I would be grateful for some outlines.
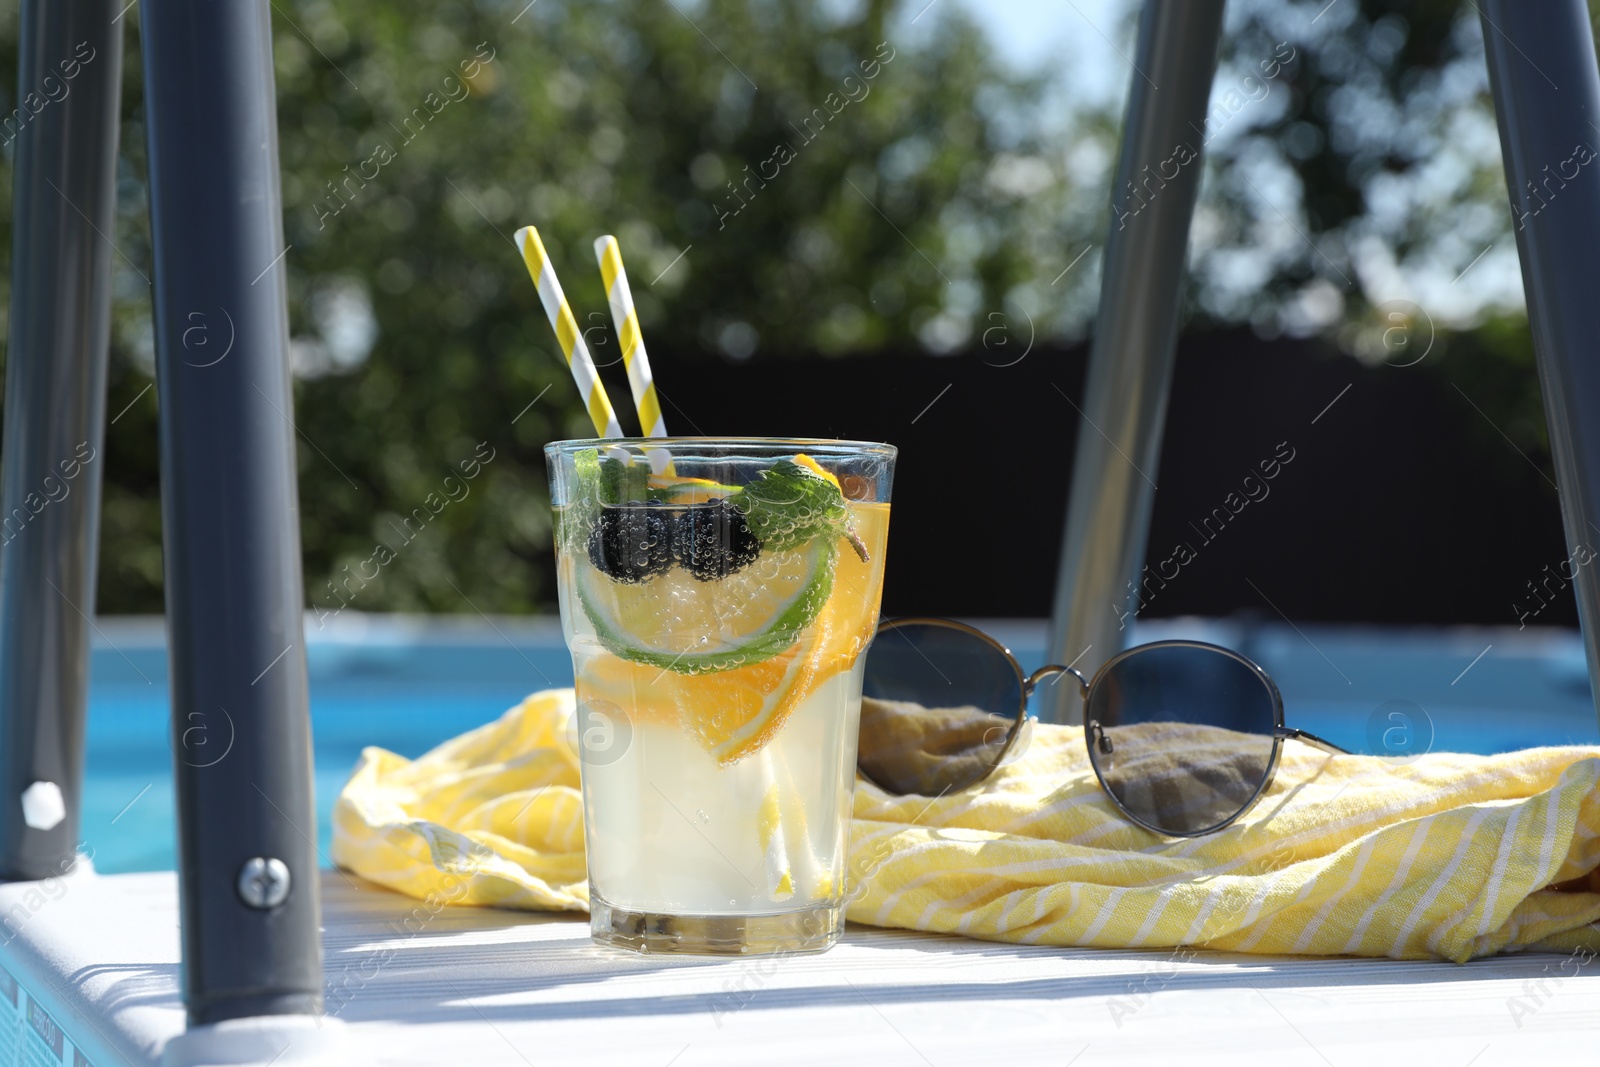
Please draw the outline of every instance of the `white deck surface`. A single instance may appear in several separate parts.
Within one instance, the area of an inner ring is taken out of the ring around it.
[[[1528,955],[1456,964],[1028,948],[851,926],[843,944],[820,956],[722,961],[633,957],[596,948],[589,942],[586,918],[451,907],[408,931],[401,925],[418,902],[324,871],[323,897],[329,1012],[346,1021],[348,1038],[371,1062],[388,1065],[750,1065],[863,1063],[878,1067],[999,1063],[1009,1065],[1184,1064],[1458,1065],[1592,1063],[1600,1059],[1600,958]],[[0,1064],[75,1063],[74,1048],[96,1067],[158,1064],[163,1044],[182,1029],[175,877],[162,873],[73,877],[53,883],[0,885],[0,964],[20,984],[16,1009],[0,994]],[[64,1058],[36,1058],[43,1046],[26,1010],[30,998],[65,1032]],[[9,1058],[27,1039],[40,1048]]]

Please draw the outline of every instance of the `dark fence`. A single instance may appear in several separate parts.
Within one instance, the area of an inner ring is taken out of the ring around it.
[[[1586,560],[1569,561],[1547,458],[1537,446],[1506,439],[1502,397],[1481,395],[1484,378],[1435,355],[1416,367],[1368,366],[1317,341],[1263,340],[1244,330],[1186,335],[1180,347],[1160,468],[1144,472],[1158,485],[1143,594],[1145,616],[1282,612],[1299,621],[1576,625],[1570,576]],[[675,432],[820,435],[884,440],[900,446],[884,610],[892,614],[1043,616],[1050,607],[1088,347],[1026,349],[1026,324],[975,354],[696,366],[697,376],[669,391],[664,412]]]

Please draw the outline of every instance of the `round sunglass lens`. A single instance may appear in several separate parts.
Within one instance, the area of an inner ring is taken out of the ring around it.
[[[1129,815],[1149,827],[1178,836],[1196,835],[1221,827],[1250,805],[1269,775],[1276,746],[1279,702],[1271,683],[1243,658],[1215,646],[1173,642],[1144,646],[1103,670],[1089,693],[1085,714],[1086,739],[1092,760],[1106,789]]]
[[[880,628],[865,658],[857,767],[870,779],[892,793],[934,796],[966,788],[987,776],[1002,759],[1017,728],[1023,701],[1023,680],[1012,658],[999,646],[973,631],[943,624],[889,623]]]

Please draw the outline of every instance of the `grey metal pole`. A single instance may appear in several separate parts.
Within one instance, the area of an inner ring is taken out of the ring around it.
[[[1600,554],[1600,361],[1594,350],[1600,331],[1600,302],[1595,299],[1600,266],[1600,77],[1592,29],[1584,0],[1548,0],[1535,4],[1510,0],[1480,0],[1480,13],[1529,316],[1569,551],[1579,564]],[[1600,692],[1600,560],[1576,567],[1575,590],[1593,695]]]
[[[268,0],[144,0],[141,6],[153,244],[166,601],[170,648],[185,999],[191,1026],[238,1017],[316,1012],[321,1006],[318,877],[302,609],[303,601],[272,53]]]
[[[79,825],[89,658],[88,630],[94,611],[110,310],[122,49],[121,29],[107,0],[24,0],[21,11],[18,108],[0,121],[0,138],[14,150],[12,289],[6,379],[0,531],[0,819],[0,879],[39,879],[64,873],[73,863]]]
[[[1055,662],[1071,663],[1088,673],[1121,649],[1137,602],[1136,590],[1144,555],[1175,349],[1189,227],[1200,178],[1209,93],[1214,77],[1224,0],[1147,0],[1141,16],[1105,254],[1101,295],[1079,427],[1049,648]],[[1061,716],[1061,708],[1045,707],[1040,714]]]

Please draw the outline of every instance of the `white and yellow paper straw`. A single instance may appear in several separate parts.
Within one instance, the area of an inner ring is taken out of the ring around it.
[[[787,901],[795,895],[795,885],[786,838],[783,797],[775,775],[769,748],[764,747],[757,757],[757,767],[761,782],[763,796],[757,815],[758,840],[762,851],[767,894],[775,902]]]
[[[535,226],[525,226],[516,231],[514,238],[531,276],[598,435],[603,438],[619,438],[624,436],[614,410],[600,381],[594,364]]]
[[[594,246],[633,397],[643,433],[648,437],[666,437],[667,433],[628,280],[621,258],[619,245],[615,237],[607,235],[596,239]],[[662,448],[652,448],[646,453],[654,474],[675,474],[669,451]]]
[[[614,236],[607,235],[596,239],[594,246],[635,405],[639,416],[643,434],[648,437],[663,437],[667,435],[629,284],[621,258],[619,244]]]

